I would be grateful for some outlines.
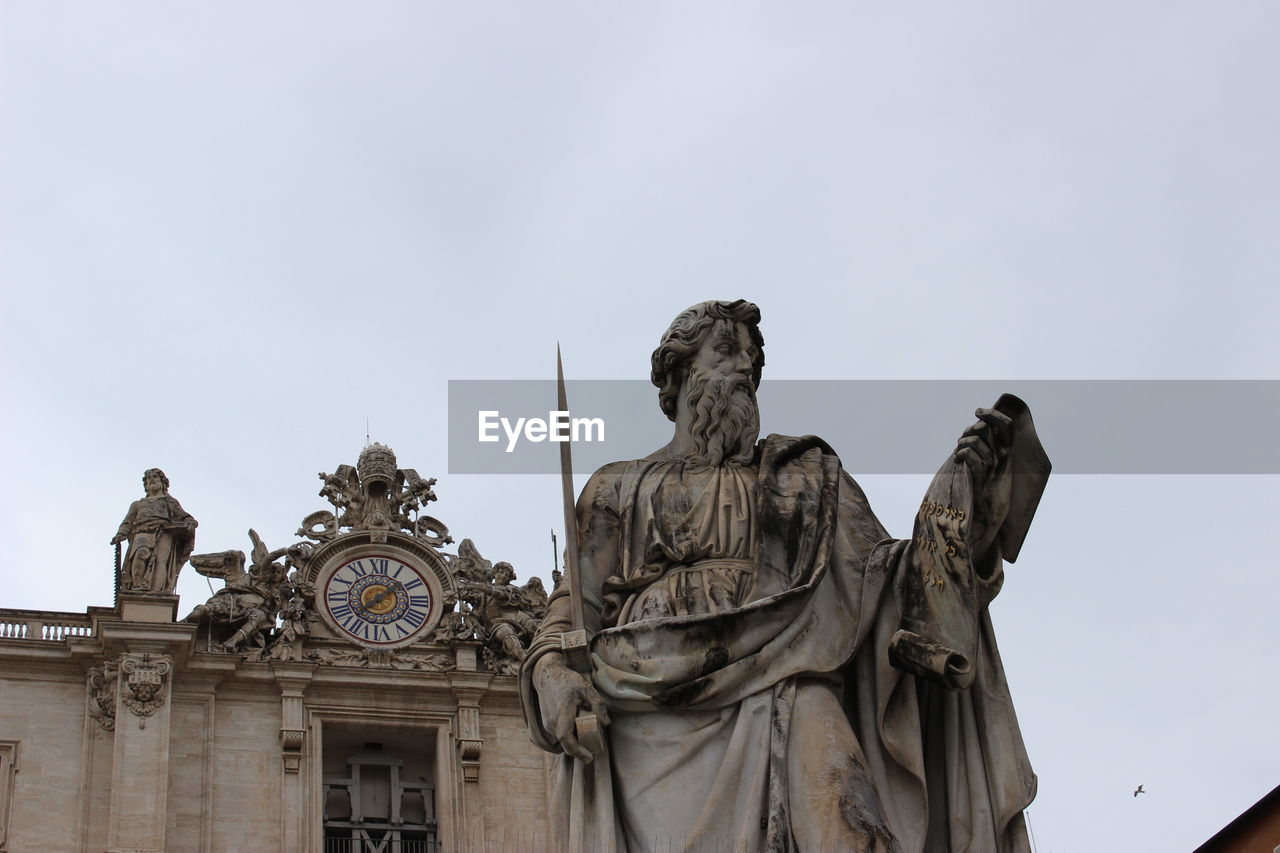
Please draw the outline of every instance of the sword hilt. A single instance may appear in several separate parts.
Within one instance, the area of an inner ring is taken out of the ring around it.
[[[579,628],[578,629],[564,632],[561,639],[561,647],[566,665],[571,669],[579,673],[589,676],[591,671],[588,641],[585,629]]]
[[[575,718],[575,731],[576,737],[580,744],[594,756],[602,755],[604,751],[603,728],[600,723],[598,717],[595,713],[582,713]]]
[[[591,667],[587,634],[583,628],[562,633],[561,646],[565,662],[568,667],[590,679]],[[575,719],[575,734],[580,744],[595,756],[604,752],[603,728],[596,713],[585,712],[577,715]]]

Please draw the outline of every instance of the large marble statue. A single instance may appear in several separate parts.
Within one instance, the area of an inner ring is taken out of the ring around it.
[[[169,481],[162,469],[152,468],[143,473],[143,482],[146,496],[133,502],[110,544],[118,546],[127,539],[129,546],[124,562],[120,567],[120,589],[125,592],[158,593],[172,594],[175,590],[179,572],[193,550],[197,521],[184,510],[176,499],[168,494]]]
[[[1029,851],[1022,811],[1034,797],[1036,782],[1023,745],[987,611],[1003,580],[1002,561],[1015,559],[1050,469],[1024,404],[1006,395],[966,430],[928,489],[910,540],[891,540],[831,448],[816,437],[759,436],[755,394],[764,361],[757,306],[740,301],[698,304],[677,316],[651,359],[661,409],[676,424],[672,441],[646,458],[609,464],[592,475],[577,503],[581,582],[591,643],[591,672],[586,676],[566,667],[559,638],[572,627],[567,589],[561,583],[520,667],[522,699],[534,742],[553,754],[548,798],[560,848],[577,851]],[[603,751],[595,756],[575,738],[575,715],[593,711],[606,726]]]

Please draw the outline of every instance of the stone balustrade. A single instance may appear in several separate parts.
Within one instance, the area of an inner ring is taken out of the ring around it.
[[[68,637],[82,636],[86,637],[92,635],[92,624],[89,615],[80,613],[6,609],[0,609],[0,638],[60,641]]]

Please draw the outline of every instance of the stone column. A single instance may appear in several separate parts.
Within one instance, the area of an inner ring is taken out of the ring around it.
[[[120,655],[116,703],[112,778],[108,835],[108,853],[163,853],[165,846],[169,760],[171,674],[174,661],[170,655],[158,652],[130,652]]]

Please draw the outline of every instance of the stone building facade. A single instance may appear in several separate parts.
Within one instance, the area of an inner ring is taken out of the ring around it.
[[[251,530],[252,550],[191,554],[194,569],[226,585],[206,602],[183,616],[176,595],[130,587],[130,577],[149,576],[145,545],[162,535],[121,526],[130,548],[115,606],[76,613],[0,610],[0,851],[66,853],[321,851],[328,853],[433,853],[444,851],[543,849],[546,831],[543,755],[531,744],[523,721],[513,673],[545,609],[546,595],[539,581],[516,587],[509,565],[488,563],[468,539],[453,550],[446,526],[423,512],[435,483],[397,465],[388,447],[366,447],[358,463],[321,477],[332,508],[306,516],[295,543],[273,551]]]

